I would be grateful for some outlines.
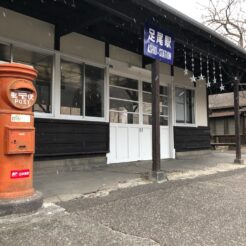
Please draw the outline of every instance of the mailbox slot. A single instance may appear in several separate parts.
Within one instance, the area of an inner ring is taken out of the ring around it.
[[[12,128],[8,127],[7,129],[6,127],[6,154],[30,154],[34,153],[34,135],[35,133],[34,128]]]

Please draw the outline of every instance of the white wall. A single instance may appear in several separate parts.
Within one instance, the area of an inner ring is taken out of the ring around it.
[[[105,43],[92,38],[76,33],[72,33],[67,35],[66,35],[61,38],[60,48],[61,52],[71,55],[89,60],[100,63],[105,63]]]
[[[110,51],[109,49],[110,58],[119,61],[124,62],[130,65],[139,66],[137,67],[142,67],[142,56],[137,54],[120,48],[112,45],[110,45]]]
[[[195,107],[196,111],[196,122],[197,126],[208,126],[207,117],[207,100],[206,91],[206,89],[207,91],[205,79],[204,81],[197,81],[196,87],[194,87],[192,82],[191,82],[190,78],[192,75],[190,71],[189,74],[185,76],[184,73],[184,69],[179,68],[175,67],[174,70],[174,82],[175,86],[187,87],[188,88],[195,89],[195,97],[196,103]]]
[[[0,37],[14,40],[19,41],[38,46],[44,48],[53,49],[54,45],[54,26],[51,24],[32,18],[4,8],[0,7]]]
[[[206,91],[207,89],[205,81],[199,82],[198,80],[197,84],[196,93],[196,116],[197,114],[196,121],[198,126],[208,126],[207,109],[207,96]]]

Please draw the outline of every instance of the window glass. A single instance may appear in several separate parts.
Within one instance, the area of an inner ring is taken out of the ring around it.
[[[83,64],[79,64],[62,60],[61,61],[61,114],[74,115],[83,115],[83,86],[84,68]]]
[[[133,112],[138,112],[139,110],[138,103],[134,102],[123,101],[119,100],[111,99],[110,102],[110,110],[118,111]]]
[[[160,125],[167,126],[168,124],[168,117],[160,117]]]
[[[168,106],[168,97],[166,96],[160,96],[160,102],[161,106]]]
[[[167,96],[168,94],[168,88],[164,86],[160,86],[160,95],[164,95]]]
[[[143,91],[146,92],[152,93],[150,92],[152,92],[152,88],[151,83],[146,82],[142,82]]]
[[[11,59],[10,46],[9,45],[1,44],[0,42],[0,61],[9,62],[11,61]]]
[[[120,76],[114,75],[110,75],[110,122],[116,123],[133,124],[139,124],[139,103],[138,81],[133,79],[125,78]]]
[[[39,112],[51,113],[52,109],[51,99],[52,93],[52,81],[53,59],[53,55],[42,54],[17,47],[13,47],[13,61],[19,63],[27,64],[28,65],[32,65],[38,72],[38,76],[36,80],[34,82],[37,92],[37,100],[34,106],[34,111]]]
[[[192,90],[186,90],[186,123],[190,123],[190,124],[194,123],[194,91]]]
[[[176,122],[179,123],[195,124],[194,105],[194,91],[181,88],[176,88],[175,92],[176,98],[175,96],[176,102]]]
[[[179,123],[185,123],[185,90],[180,88],[176,88],[176,122]]]
[[[143,95],[143,120],[143,124],[146,124],[151,125],[152,123],[152,98],[151,87],[151,83],[145,82],[142,83]],[[168,88],[164,86],[160,86],[160,125],[168,125]]]
[[[104,71],[103,69],[88,65],[85,65],[85,114],[86,116],[99,117],[103,117],[104,115]]]
[[[150,125],[152,124],[152,115],[143,115],[143,124]],[[161,115],[160,120],[160,125],[165,126],[169,125],[168,124],[168,117],[162,117]]]
[[[124,100],[138,101],[138,92],[136,91],[131,90],[127,89],[124,89],[115,87],[111,87],[110,90],[110,97],[113,98],[126,99]]]
[[[143,82],[142,85],[143,83],[142,88],[143,86],[143,91],[146,92],[152,93],[152,84],[148,82]],[[164,95],[167,96],[168,94],[168,88],[165,86],[160,86],[160,95]]]
[[[168,107],[160,107],[160,115],[168,116]]]
[[[143,102],[150,103],[152,103],[152,94],[143,92]]]
[[[113,86],[125,87],[126,88],[138,90],[138,81],[133,79],[123,77],[115,75],[110,75],[110,85]]]
[[[151,115],[152,113],[152,104],[147,103],[143,103],[143,112],[144,114],[148,114]]]
[[[120,112],[110,111],[110,122],[112,123],[116,123],[133,124],[138,124],[139,122],[139,115],[137,114],[128,113],[124,112]]]

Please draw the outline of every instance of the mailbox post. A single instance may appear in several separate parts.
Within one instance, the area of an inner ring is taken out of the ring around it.
[[[37,92],[32,82],[37,78],[37,71],[30,66],[14,63],[4,63],[0,65],[0,142],[1,140],[0,149],[0,216],[14,213],[29,212],[37,209],[42,206],[42,194],[33,190],[33,160],[35,145],[35,140],[34,117],[32,109],[37,97]]]

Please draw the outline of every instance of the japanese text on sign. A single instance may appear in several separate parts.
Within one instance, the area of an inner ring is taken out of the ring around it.
[[[151,58],[159,60],[162,62],[167,63],[172,65],[173,63],[174,49],[174,41],[172,37],[164,32],[158,29],[145,25],[144,32],[144,55],[145,55]]]
[[[28,169],[24,169],[26,170],[12,170],[10,176],[11,179],[24,178],[26,178],[30,176],[30,170]]]
[[[16,91],[11,91],[10,96],[10,97],[14,104],[25,105],[30,106],[28,105],[32,105],[35,98],[34,99],[34,94],[32,92],[28,91],[22,91],[14,90]]]

